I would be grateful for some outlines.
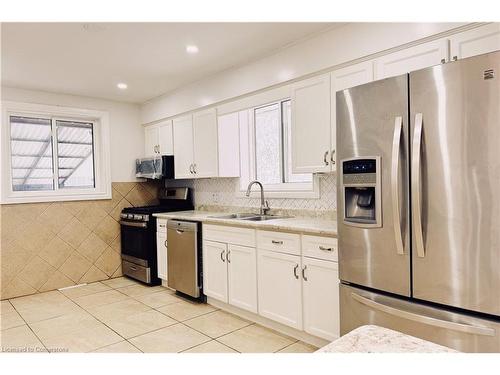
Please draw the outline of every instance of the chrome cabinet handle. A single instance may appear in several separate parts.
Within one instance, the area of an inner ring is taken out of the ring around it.
[[[404,250],[401,226],[399,199],[399,184],[400,146],[402,131],[402,116],[395,117],[395,123],[392,148],[391,186],[392,206],[394,234],[395,236],[397,254],[404,255]]]
[[[495,330],[488,327],[477,326],[439,319],[432,317],[418,314],[408,311],[401,310],[370,299],[354,293],[351,293],[351,297],[356,301],[373,309],[404,319],[432,326],[456,331],[466,333],[478,335],[491,336],[495,336]]]
[[[167,249],[168,246],[167,245],[167,240],[164,241],[164,245]]]
[[[226,255],[226,258],[228,263],[231,263],[230,259],[230,255],[231,251],[229,249]]]
[[[160,145],[157,145],[157,153],[160,154]]]
[[[295,278],[298,279],[299,279],[298,273],[297,273],[299,266],[300,265],[296,264],[293,270]]]
[[[197,165],[195,162],[193,165],[193,173],[196,174],[197,174],[197,173],[196,169]]]
[[[279,241],[273,240],[272,241],[271,240],[272,244],[281,245],[283,244],[283,241]]]
[[[415,117],[415,127],[413,141],[411,180],[412,194],[412,208],[415,233],[417,256],[422,258],[425,257],[425,253],[423,237],[422,220],[421,214],[422,206],[420,191],[421,185],[420,178],[422,134],[423,128],[423,117],[422,113],[417,113]]]
[[[335,158],[334,160],[336,150],[334,148],[331,152],[331,156],[330,158],[332,165],[335,165],[336,163]]]
[[[329,151],[327,150],[324,154],[324,163],[326,167],[327,165],[328,167],[329,163],[327,160],[328,155]]]
[[[306,278],[305,272],[307,268],[307,266],[304,266],[302,269],[302,276],[305,281],[308,281],[307,276]]]
[[[325,251],[332,252],[333,250],[333,248],[329,247],[325,247],[320,245],[319,248],[320,250]]]
[[[189,168],[190,173],[193,174],[194,173],[193,170],[193,164],[191,164]]]
[[[221,259],[224,263],[225,261],[224,257],[225,253],[225,250],[222,250],[222,252],[220,254]]]

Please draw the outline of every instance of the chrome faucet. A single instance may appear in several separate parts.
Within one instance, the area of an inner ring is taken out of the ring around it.
[[[264,188],[261,182],[260,182],[256,180],[251,182],[250,182],[247,188],[246,195],[248,197],[250,196],[252,185],[256,184],[260,187],[261,191],[261,198],[260,215],[266,215],[267,213],[270,209],[268,202],[264,198]]]

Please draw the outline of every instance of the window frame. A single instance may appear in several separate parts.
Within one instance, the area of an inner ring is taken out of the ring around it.
[[[279,104],[280,117],[282,113],[282,103],[292,99],[287,96],[265,103],[261,103],[245,110],[248,117],[246,135],[248,146],[241,143],[246,141],[241,138],[241,132],[245,130],[240,123],[240,168],[241,172],[240,181],[237,188],[236,197],[246,197],[246,190],[249,183],[254,180],[256,176],[255,143],[255,110],[257,109],[275,104]],[[304,183],[290,182],[275,184],[264,184],[265,196],[268,198],[302,198],[317,199],[320,197],[319,182],[319,174],[312,174],[312,181]],[[260,197],[260,191],[253,189],[249,197],[251,199]],[[242,154],[243,150],[248,150],[248,156]],[[284,163],[284,156],[282,155],[280,163]],[[283,140],[282,149],[287,140]],[[282,165],[282,173],[285,172]],[[283,149],[279,151],[283,154]]]
[[[77,108],[17,102],[2,101],[2,119],[3,123],[0,143],[2,159],[2,166],[1,199],[2,204],[7,203],[22,203],[87,200],[111,199],[112,191],[111,182],[109,127],[109,112]],[[51,122],[52,138],[52,154],[54,189],[42,191],[14,191],[12,185],[12,164],[10,116],[15,116],[49,118]],[[57,147],[57,140],[55,120],[91,122],[93,126],[94,179],[94,188],[73,188],[69,189],[59,188],[58,170],[57,165],[58,161],[57,154],[53,152]]]

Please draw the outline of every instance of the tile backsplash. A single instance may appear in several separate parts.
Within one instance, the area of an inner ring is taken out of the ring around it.
[[[124,207],[155,204],[157,195],[157,183],[116,182],[112,184],[112,199],[108,200],[14,204],[1,206],[1,286],[0,299],[3,299],[61,288],[78,284],[102,280],[121,275],[120,240],[119,214]]]
[[[239,186],[239,178],[217,178],[215,179],[177,180],[171,180],[167,181],[167,186],[186,186],[194,188],[194,195],[195,205],[198,210],[212,206],[223,207],[246,208],[260,208],[260,198],[249,198],[237,196],[236,192]],[[271,209],[291,211],[304,214],[306,216],[319,216],[334,217],[336,209],[336,176],[332,174],[319,175],[320,187],[320,197],[316,199],[280,198],[268,198]]]

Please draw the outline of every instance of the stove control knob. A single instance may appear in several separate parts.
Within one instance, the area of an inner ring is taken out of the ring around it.
[[[128,214],[124,213],[121,213],[120,216],[121,218],[126,219],[128,218]]]
[[[141,220],[142,222],[143,218],[143,215],[141,215],[135,214],[134,216],[133,214],[133,219],[136,220]]]
[[[132,214],[128,214],[128,219],[133,219],[134,217],[134,215]]]

